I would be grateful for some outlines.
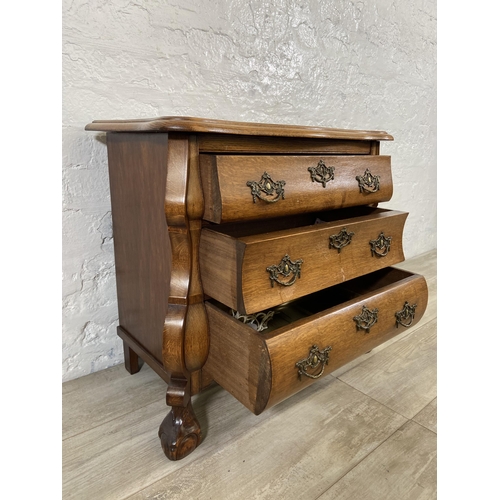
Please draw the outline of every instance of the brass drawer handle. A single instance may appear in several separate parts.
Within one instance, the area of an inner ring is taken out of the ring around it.
[[[360,329],[365,330],[366,333],[369,333],[371,327],[377,322],[378,318],[378,309],[376,308],[372,310],[363,305],[361,314],[354,317],[353,319],[356,323],[356,329],[358,330]]]
[[[271,287],[275,286],[274,285],[274,281],[283,286],[290,286],[294,284],[297,278],[300,278],[301,268],[303,261],[302,259],[298,259],[295,261],[291,260],[288,254],[286,254],[281,261],[279,265],[273,265],[266,268],[266,270],[270,273]],[[292,278],[288,281],[281,281],[278,276],[281,275],[287,278],[292,274]]]
[[[264,172],[259,182],[252,181],[248,181],[247,184],[251,189],[251,193],[253,197],[253,201],[255,204],[257,198],[269,203],[274,203],[284,198],[284,187],[286,183],[284,180],[274,182],[268,173]],[[274,196],[274,199],[269,197]]]
[[[390,250],[391,242],[393,237],[386,237],[382,231],[376,240],[371,240],[370,242],[372,257],[375,255],[382,257],[386,256]]]
[[[323,374],[325,367],[328,363],[329,357],[329,353],[332,349],[332,346],[327,346],[321,352],[317,345],[313,345],[309,353],[308,357],[298,362],[294,365],[298,368],[298,376],[300,381],[302,374],[310,378],[315,379],[319,378]],[[319,373],[313,374],[307,372],[308,367],[314,370],[321,364],[321,369]]]
[[[417,305],[418,304],[410,305],[406,300],[402,310],[395,313],[396,319],[396,328],[400,324],[405,327],[411,326],[413,322]]]
[[[316,167],[309,167],[308,170],[310,173],[312,182],[317,182],[322,184],[324,189],[326,187],[326,183],[334,180],[334,173],[335,167],[327,167],[321,159]]]
[[[334,248],[338,250],[338,253],[340,253],[341,249],[346,246],[350,244],[353,236],[354,236],[354,232],[349,232],[345,227],[336,235],[332,235],[329,237],[330,241],[329,249]]]
[[[358,181],[359,188],[361,193],[365,192],[368,193],[373,193],[377,192],[380,188],[380,176],[372,174],[369,169],[366,169],[363,176],[356,176],[356,180]]]

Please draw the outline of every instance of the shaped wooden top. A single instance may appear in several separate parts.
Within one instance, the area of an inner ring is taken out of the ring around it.
[[[230,121],[200,118],[175,116],[167,116],[148,119],[124,120],[96,120],[86,126],[84,130],[93,131],[116,132],[178,132],[195,133],[226,134],[256,136],[318,138],[380,141],[385,140],[393,140],[392,136],[383,131],[354,130],[319,127],[243,122]]]

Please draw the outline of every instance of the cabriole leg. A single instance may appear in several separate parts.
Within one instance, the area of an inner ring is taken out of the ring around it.
[[[172,406],[171,410],[161,424],[158,433],[164,453],[171,461],[180,460],[190,454],[201,443],[201,430],[200,425],[195,415],[189,394],[189,383],[183,380],[179,386],[175,382],[169,386],[167,392],[167,405]]]

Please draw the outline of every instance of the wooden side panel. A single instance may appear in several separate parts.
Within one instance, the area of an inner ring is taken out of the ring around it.
[[[229,306],[234,303],[233,309],[237,309],[236,303],[238,296],[241,296],[241,272],[240,267],[242,247],[237,240],[226,235],[203,229],[201,233],[200,244],[200,264],[201,276],[204,293]]]
[[[199,137],[200,153],[236,153],[243,154],[247,153],[272,154],[309,154],[313,153],[322,154],[370,154],[371,141],[355,140],[320,139],[272,137],[238,136],[232,135],[210,134],[204,134]]]
[[[211,338],[209,356],[203,370],[209,373],[214,380],[254,413],[258,415],[263,411],[269,398],[271,383],[271,372],[269,356],[264,342],[252,329],[231,317],[210,303],[206,303]]]
[[[221,211],[222,205],[220,197],[220,189],[218,181],[216,166],[216,157],[212,155],[202,157],[200,163],[202,184],[204,195],[204,214],[203,216],[205,220],[214,221],[221,220],[222,215]]]
[[[425,279],[419,275],[414,275],[396,283],[333,308],[325,313],[297,323],[299,324],[287,330],[281,329],[274,332],[266,340],[271,360],[272,380],[271,395],[267,407],[272,406],[311,384],[314,380],[303,375],[299,380],[296,362],[308,357],[309,351],[313,345],[317,345],[321,350],[328,346],[332,347],[329,358],[329,362],[325,369],[323,376],[333,371],[405,330],[402,326],[396,327],[395,313],[403,308],[405,301],[417,305],[413,325],[420,320],[427,306],[428,293]],[[362,313],[362,306],[378,310],[378,320],[368,334],[363,330],[357,331],[353,317]]]
[[[142,134],[126,133],[120,134],[109,133],[107,137],[107,143],[112,212],[119,317],[120,325],[152,355],[157,361],[162,362],[162,334],[170,286],[171,260],[171,250],[164,210],[167,158],[167,134],[146,133]]]
[[[389,156],[370,155],[348,156],[249,156],[219,155],[214,157],[210,155],[200,155],[201,178],[208,176],[202,183],[208,188],[205,192],[205,219],[217,223],[285,216],[305,212],[327,210],[388,201],[392,197],[393,189],[391,170],[391,160]],[[269,174],[273,182],[284,181],[284,197],[272,195],[268,197],[272,202],[253,197],[251,187],[246,183],[251,182],[259,183],[264,173]],[[318,166],[320,161],[324,162],[325,166],[334,168],[334,179],[324,185],[320,182],[313,182],[309,168]],[[380,176],[380,189],[375,192],[361,192],[356,176],[362,177],[368,168],[372,174]]]

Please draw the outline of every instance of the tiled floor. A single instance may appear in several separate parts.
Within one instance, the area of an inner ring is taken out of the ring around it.
[[[429,288],[429,303],[423,319],[413,328],[257,417],[252,414],[221,387],[213,387],[194,397],[194,408],[202,427],[204,441],[190,456],[179,462],[168,462],[161,449],[156,430],[169,409],[165,405],[165,383],[147,366],[131,377],[122,365],[63,384],[63,499],[219,499],[280,499],[419,500],[436,498],[436,317],[436,251],[409,260],[398,266],[425,275]]]

